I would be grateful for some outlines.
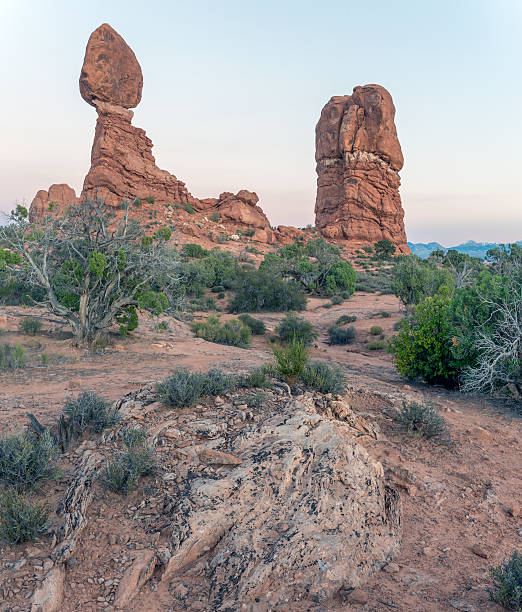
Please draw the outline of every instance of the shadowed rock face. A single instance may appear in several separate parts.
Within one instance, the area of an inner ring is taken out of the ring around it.
[[[323,109],[316,130],[316,155],[318,182],[316,205],[316,225],[325,237],[347,241],[355,246],[387,239],[393,242],[401,253],[409,253],[403,221],[404,214],[399,193],[400,179],[398,172],[402,169],[404,161],[394,122],[395,110],[392,99],[387,90],[377,84],[354,88],[352,96],[333,96]]]

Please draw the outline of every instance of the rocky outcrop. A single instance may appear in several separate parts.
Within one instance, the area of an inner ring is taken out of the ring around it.
[[[132,50],[118,33],[109,24],[103,24],[92,33],[88,42],[79,82],[81,96],[97,110],[98,116],[91,156],[91,167],[84,181],[81,198],[102,197],[108,204],[115,205],[126,199],[151,197],[162,203],[192,202],[196,201],[187,190],[184,183],[169,173],[157,167],[152,152],[152,142],[146,135],[145,131],[130,124],[134,113],[128,109],[137,106],[141,99],[143,80],[140,66]]]
[[[48,191],[43,190],[39,190],[34,197],[29,210],[29,219],[32,223],[42,218],[49,214],[56,214],[61,213],[70,205],[78,202],[78,198],[74,190],[66,184],[54,184],[50,186]]]
[[[186,481],[173,500],[170,520],[174,527],[170,539],[172,554],[163,576],[172,586],[192,575],[194,565],[205,568],[203,586],[209,610],[234,610],[253,606],[260,610],[287,610],[289,605],[301,601],[326,603],[340,591],[358,587],[386,563],[400,547],[400,507],[397,493],[385,485],[382,465],[371,458],[355,438],[364,435],[374,436],[370,426],[359,422],[347,403],[326,410],[338,418],[329,418],[310,396],[288,403],[276,414],[264,414],[254,426],[245,426],[234,435],[227,431],[227,454],[235,459],[210,478],[203,474]],[[200,424],[190,421],[191,431],[202,431],[213,447],[223,436],[223,420],[212,421],[207,418]]]
[[[354,246],[373,243],[381,239],[387,239],[393,242],[400,253],[409,253],[403,220],[404,214],[399,193],[400,179],[399,174],[404,162],[394,122],[395,110],[392,99],[387,90],[378,85],[367,85],[362,87],[355,87],[352,95],[332,97],[323,109],[316,130],[317,194],[315,210],[317,227],[326,238],[345,241]]]

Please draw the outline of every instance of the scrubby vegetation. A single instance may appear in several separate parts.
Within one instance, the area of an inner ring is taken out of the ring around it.
[[[396,417],[398,421],[406,431],[410,435],[414,437],[433,438],[443,438],[447,433],[447,426],[444,419],[430,403],[410,402],[403,402],[402,408]]]
[[[248,314],[243,314],[238,317],[240,321],[250,329],[253,335],[263,335],[266,331],[266,327],[263,321],[260,320],[253,317]]]
[[[52,477],[55,472],[56,447],[54,440],[49,432],[45,432],[38,436],[33,436],[25,432],[0,439],[0,482],[19,491],[33,488],[43,480]]]
[[[312,361],[306,365],[302,373],[301,378],[304,384],[309,388],[325,394],[330,393],[340,395],[344,394],[346,387],[346,377],[341,367],[337,365],[333,365],[322,361]]]
[[[192,323],[192,329],[196,336],[211,342],[246,348],[251,342],[252,333],[250,327],[244,324],[239,319],[232,319],[222,323],[218,316],[213,316],[204,321],[200,321]]]
[[[68,398],[65,405],[61,421],[59,426],[68,432],[69,441],[73,441],[79,437],[87,430],[94,433],[100,433],[106,428],[120,422],[121,416],[117,410],[112,408],[106,401],[95,393],[88,391],[84,391],[79,394],[77,398]]]
[[[26,364],[26,357],[24,349],[21,345],[17,344],[13,346],[13,345],[6,343],[2,343],[0,346],[0,370],[16,369],[24,367]]]
[[[288,342],[295,339],[301,342],[306,346],[310,346],[317,338],[317,333],[311,323],[304,318],[298,316],[294,313],[289,313],[282,319],[275,330],[282,342]]]
[[[439,383],[449,387],[461,387],[464,391],[492,393],[498,391],[509,391],[510,386],[522,395],[522,247],[515,245],[492,250],[488,254],[488,265],[464,255],[434,253],[427,262],[414,258],[399,258],[394,274],[396,293],[409,308],[409,315],[400,325],[398,333],[392,340],[391,347],[399,372],[409,378],[419,378],[431,384]]]
[[[275,345],[273,351],[276,361],[276,370],[279,375],[285,379],[290,386],[294,385],[299,378],[303,373],[309,358],[309,352],[303,341],[301,341],[294,337],[285,346]]]
[[[101,473],[101,480],[105,487],[117,493],[125,495],[134,490],[140,478],[154,474],[156,470],[156,460],[154,450],[145,443],[145,439],[146,433],[142,430],[130,429],[124,431],[123,440],[126,450],[117,454],[114,458],[107,462]]]
[[[522,554],[517,550],[512,553],[511,558],[497,566],[490,569],[494,584],[494,588],[490,590],[491,597],[496,602],[502,605],[504,608],[518,612],[522,612]]]
[[[29,501],[24,495],[13,489],[0,492],[0,538],[14,545],[26,542],[31,542],[35,540],[47,530],[49,522],[49,509],[43,505]]]
[[[337,320],[335,324],[335,325],[340,326],[341,326],[346,324],[355,322],[358,318],[354,315],[341,315]]]
[[[354,342],[356,336],[356,332],[354,326],[342,327],[338,325],[334,325],[328,328],[329,340],[330,345],[345,345]]]
[[[246,312],[257,312],[268,311],[275,312],[298,311],[303,310],[306,305],[306,299],[302,290],[294,281],[289,281],[263,270],[244,270],[240,276],[235,288],[235,294],[230,306],[230,311],[235,313]]]
[[[24,333],[33,336],[39,333],[41,329],[42,325],[41,320],[35,317],[30,316],[28,317],[24,317],[20,322],[20,330]]]
[[[180,285],[176,269],[176,255],[166,245],[163,234],[157,238],[145,237],[139,225],[125,214],[117,222],[113,211],[100,200],[70,206],[63,216],[49,216],[36,226],[28,222],[27,210],[20,205],[11,213],[9,225],[0,228],[0,242],[18,257],[2,258],[3,271],[31,287],[35,287],[42,296],[42,304],[55,315],[68,322],[78,343],[92,345],[116,322],[120,322],[120,330],[126,334],[138,325],[136,307],[157,314],[163,311],[179,297]],[[126,201],[122,206],[126,213],[133,204]]]

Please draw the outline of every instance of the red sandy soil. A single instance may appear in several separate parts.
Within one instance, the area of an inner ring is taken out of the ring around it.
[[[486,588],[492,586],[488,568],[522,548],[522,473],[520,404],[466,396],[440,388],[404,384],[395,371],[391,357],[383,350],[369,351],[363,340],[373,340],[368,331],[372,325],[380,325],[388,338],[395,322],[402,317],[396,297],[359,293],[343,304],[325,310],[324,300],[310,299],[305,315],[320,333],[311,357],[335,361],[346,367],[352,408],[378,424],[382,433],[380,439],[363,442],[370,453],[382,461],[388,476],[400,490],[403,504],[403,549],[395,561],[363,587],[359,604],[342,592],[330,607],[312,606],[306,610],[439,611],[456,609],[467,612],[502,609],[490,601]],[[56,321],[44,315],[43,332],[33,338],[18,333],[20,317],[43,312],[16,307],[0,308],[0,342],[23,343],[29,358],[29,367],[14,373],[2,373],[0,389],[0,431],[6,433],[23,427],[28,411],[48,426],[58,417],[66,398],[82,389],[92,389],[110,401],[165,376],[177,365],[202,370],[216,365],[230,372],[245,371],[270,359],[269,337],[283,314],[259,314],[269,330],[264,337],[255,337],[250,349],[222,346],[194,338],[188,324],[166,317],[171,332],[154,331],[157,321],[144,316],[134,337],[113,339],[115,343],[95,356],[74,347]],[[147,533],[145,514],[155,515],[161,503],[153,485],[144,484],[124,499],[101,489],[89,511],[89,524],[82,535],[77,554],[69,563],[63,611],[112,610],[110,594],[136,550],[157,544],[158,534]],[[29,610],[31,593],[43,575],[50,543],[44,539],[39,544],[10,547],[0,542],[0,612]],[[407,438],[391,415],[401,396],[437,403],[449,425],[451,440],[447,445]],[[198,603],[185,608],[178,605],[167,588],[153,578],[128,610],[205,610]],[[357,342],[349,347],[327,345],[327,328],[342,314],[356,314]],[[62,460],[63,479],[46,483],[40,493],[52,507],[63,493],[75,450]],[[382,311],[390,312],[390,318],[371,317]],[[41,352],[48,354],[48,365],[42,365]],[[25,559],[17,569],[9,565]],[[165,456],[165,466],[175,459]]]

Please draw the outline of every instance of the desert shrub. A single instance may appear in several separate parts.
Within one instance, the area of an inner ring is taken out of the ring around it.
[[[462,368],[468,361],[468,357],[462,354],[455,335],[455,328],[452,322],[452,301],[450,296],[438,294],[432,297],[426,298],[424,302],[416,307],[412,317],[406,320],[401,324],[398,334],[392,338],[390,349],[394,356],[395,363],[399,373],[410,379],[419,378],[430,384],[441,384],[449,388],[457,386]]]
[[[155,324],[154,328],[156,331],[163,332],[170,331],[170,327],[167,321],[161,321],[156,324]]]
[[[376,242],[374,246],[375,254],[377,258],[382,259],[388,259],[392,257],[396,251],[396,247],[391,241],[386,239],[383,239]]]
[[[201,376],[201,395],[203,396],[207,395],[214,396],[223,394],[236,389],[238,385],[238,376],[227,374],[217,368],[213,368]]]
[[[391,317],[391,313],[387,311],[381,311],[372,316],[375,317],[389,318]]]
[[[55,443],[49,432],[46,431],[37,437],[24,433],[2,438],[0,442],[0,482],[17,490],[23,490],[32,488],[42,480],[52,477],[55,472],[55,466],[56,448]]]
[[[405,320],[406,319],[400,319],[400,320],[395,322],[393,326],[393,330],[395,331],[399,331],[402,325]]]
[[[352,266],[347,262],[343,260],[339,260],[334,262],[325,278],[325,289],[327,294],[331,294],[342,291],[351,295],[355,292],[356,278],[356,273]]]
[[[302,341],[292,338],[285,346],[276,345],[272,348],[276,361],[276,372],[285,379],[289,385],[293,385],[302,374],[309,359],[309,353],[308,349]]]
[[[253,388],[258,387],[260,388],[268,386],[267,370],[264,366],[259,368],[255,368],[247,374],[239,376],[238,386],[249,388]]]
[[[331,299],[331,304],[334,305],[339,305],[343,303],[343,297],[340,296],[342,295],[334,295]]]
[[[135,446],[140,445],[145,443],[147,436],[147,432],[145,429],[132,427],[127,427],[121,431],[120,435],[125,446],[129,448]]]
[[[210,220],[217,223],[220,221],[220,217],[219,213],[215,212],[213,212],[210,216]]]
[[[356,290],[370,293],[374,293],[378,291],[382,294],[388,294],[392,293],[391,272],[387,270],[379,270],[381,271],[365,272],[357,272]]]
[[[245,396],[245,402],[249,408],[257,408],[261,407],[266,400],[266,394],[262,392],[255,392],[249,394]]]
[[[190,302],[190,310],[195,311],[199,311],[206,312],[212,310],[217,310],[217,304],[214,298],[210,296],[204,296],[192,299]]]
[[[404,401],[402,407],[397,416],[398,421],[407,432],[410,435],[414,437],[433,438],[440,438],[447,433],[447,426],[444,419],[431,404],[427,403],[411,402]]]
[[[454,280],[452,274],[446,269],[441,269],[433,262],[423,260],[416,256],[402,256],[397,258],[392,271],[392,286],[393,292],[405,305],[418,304],[422,302],[426,297],[431,297],[440,291],[441,287],[445,286],[452,289],[454,285]]]
[[[495,567],[489,568],[494,582],[494,589],[490,589],[490,594],[493,600],[508,609],[518,612],[522,611],[522,554],[517,550],[513,552],[510,559]]]
[[[310,388],[324,394],[329,393],[340,395],[344,394],[346,387],[346,377],[341,367],[337,365],[333,365],[322,361],[311,361],[304,369],[301,378],[305,385]]]
[[[256,319],[248,314],[241,314],[238,318],[243,324],[250,328],[253,335],[263,335],[266,331],[266,327],[263,321]]]
[[[222,293],[226,290],[225,289],[223,286],[218,285],[213,287],[212,286],[211,291],[213,293]]]
[[[331,302],[328,302],[322,305],[322,307],[326,309],[329,309],[333,307],[331,306],[333,306]]]
[[[110,490],[125,495],[134,490],[140,478],[146,476],[153,475],[156,471],[156,460],[153,448],[141,443],[133,443],[122,453],[117,454],[113,459],[107,462],[100,475],[103,485]]]
[[[43,505],[30,502],[27,498],[17,491],[12,489],[0,493],[0,538],[12,544],[19,544],[25,542],[31,542],[35,540],[47,530],[49,523],[49,511],[47,507]]]
[[[346,324],[355,322],[358,318],[354,315],[341,315],[337,320],[335,324],[335,325],[340,326],[341,326]]]
[[[372,341],[367,343],[366,346],[369,350],[383,350],[387,349],[388,345],[387,341],[384,339],[379,339],[381,340]]]
[[[250,328],[237,319],[232,319],[223,323],[216,317],[209,317],[206,321],[193,323],[192,329],[196,336],[211,342],[246,348],[251,342],[251,332]]]
[[[175,407],[186,406],[191,406],[202,397],[202,374],[189,372],[186,368],[177,368],[170,376],[157,385],[157,390],[162,400],[166,405]]]
[[[39,318],[33,317],[24,317],[20,322],[20,330],[25,334],[33,336],[40,332],[42,324]]]
[[[193,207],[190,203],[186,202],[182,204],[182,208],[187,212],[190,214],[194,214],[195,211]]]
[[[187,243],[182,246],[181,253],[182,255],[187,257],[199,259],[208,256],[210,252],[202,247],[198,244],[194,243]]]
[[[303,292],[295,282],[286,281],[281,278],[259,270],[251,270],[243,272],[235,288],[235,294],[230,306],[230,312],[260,312],[264,311],[281,312],[293,310],[298,311],[303,310],[306,305],[306,299]]]
[[[15,346],[5,343],[0,344],[0,370],[15,369],[24,367],[26,363],[26,359],[25,352],[22,346],[18,344],[14,345]]]
[[[221,292],[217,294],[217,298],[220,299],[224,299],[225,297],[225,293],[223,292]]]
[[[276,329],[276,333],[283,342],[287,342],[293,339],[300,341],[306,346],[310,346],[317,337],[317,333],[311,323],[304,318],[298,316],[293,313],[289,313],[282,319]]]
[[[151,196],[148,196],[142,199],[152,205],[155,203],[155,198]]]
[[[378,326],[371,326],[370,330],[370,334],[375,336],[377,335],[381,335],[383,331],[382,327]]]
[[[94,392],[84,391],[79,394],[77,398],[67,398],[63,413],[63,423],[69,433],[71,439],[75,439],[83,434],[87,430],[94,433],[100,433],[106,428],[116,424],[121,420],[121,416],[118,410],[111,408],[109,404]]]
[[[345,327],[341,327],[336,325],[332,325],[328,330],[329,338],[329,343],[332,345],[344,345],[352,343],[355,339],[356,335],[355,329],[353,326]]]

